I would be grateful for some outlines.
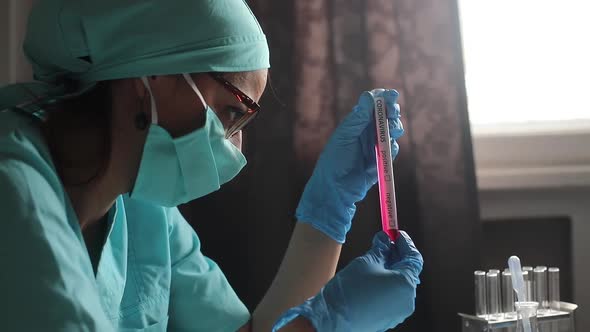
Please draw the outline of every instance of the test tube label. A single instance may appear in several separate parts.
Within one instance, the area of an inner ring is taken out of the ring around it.
[[[381,211],[384,230],[389,229],[398,229],[397,214],[395,203],[395,189],[393,173],[390,135],[384,96],[374,96],[375,112],[375,119],[377,136],[376,153],[379,189],[381,204]]]

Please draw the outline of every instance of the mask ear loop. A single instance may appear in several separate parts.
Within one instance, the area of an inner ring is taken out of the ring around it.
[[[207,109],[207,104],[204,99],[200,91],[194,82],[192,78],[189,74],[184,73],[183,76],[186,81],[195,93],[196,93],[205,109]]]
[[[158,122],[158,118],[155,101],[151,88],[146,77],[141,77],[141,79],[143,83],[148,91],[150,96],[151,114],[151,123],[153,124],[157,124]]]

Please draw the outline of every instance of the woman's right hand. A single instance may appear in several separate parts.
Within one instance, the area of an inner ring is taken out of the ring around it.
[[[398,145],[396,141],[404,134],[399,104],[397,104],[398,92],[394,90],[376,89],[370,92],[361,93],[358,103],[351,112],[334,131],[319,158],[312,175],[305,187],[296,211],[296,217],[299,222],[308,223],[339,243],[344,243],[347,233],[351,227],[352,220],[356,210],[356,203],[362,200],[370,188],[377,183],[377,173],[375,149],[377,133],[375,123],[374,111],[375,105],[374,96],[382,96],[385,101],[392,150],[391,154],[394,159],[398,152]]]
[[[349,331],[383,331],[394,327],[402,322],[413,313],[416,290],[423,264],[423,259],[410,237],[405,232],[401,231],[396,243],[392,243],[384,232],[377,233],[374,238],[372,247],[366,254],[355,259],[335,275],[333,279],[315,296],[309,299],[301,305],[291,309],[281,316],[272,330],[277,331],[299,315],[308,319],[318,332]]]

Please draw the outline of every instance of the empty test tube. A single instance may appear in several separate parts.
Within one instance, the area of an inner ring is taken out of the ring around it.
[[[543,266],[538,266],[533,270],[534,288],[534,298],[539,304],[539,309],[544,310],[549,309],[549,304],[547,298],[547,267]]]
[[[502,274],[502,311],[508,316],[516,316],[515,305],[515,293],[512,284],[511,273],[507,268]]]
[[[525,297],[526,301],[536,301],[534,300],[533,291],[533,268],[529,266],[525,266],[523,267],[522,267],[524,283],[525,287]]]
[[[487,314],[487,305],[486,282],[486,273],[483,271],[474,271],[475,287],[475,315],[481,317],[485,317]]]
[[[488,312],[489,318],[493,320],[502,318],[500,298],[500,282],[498,273],[494,272],[488,272],[486,275],[486,280],[488,303]]]
[[[552,310],[560,311],[560,289],[559,268],[553,267],[548,268],[548,297],[549,305]]]

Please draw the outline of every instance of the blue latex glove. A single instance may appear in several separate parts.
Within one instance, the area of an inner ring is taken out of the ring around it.
[[[363,199],[368,191],[377,181],[377,174],[375,150],[376,136],[374,113],[374,103],[371,92],[364,92],[360,97],[358,103],[350,114],[345,118],[332,135],[320,156],[313,173],[306,186],[296,211],[298,221],[308,223],[340,243],[344,243],[346,235],[351,226],[351,222],[356,210],[355,203]],[[398,150],[398,144],[394,141],[403,135],[403,128],[400,118],[400,109],[397,103],[398,92],[394,90],[386,90],[380,89],[375,91],[385,96],[390,135],[392,140],[392,157],[396,157]]]
[[[277,331],[299,315],[307,318],[315,328],[317,332],[358,331],[372,332],[383,331],[394,327],[402,322],[413,313],[417,285],[420,283],[419,278],[423,263],[423,258],[414,245],[410,237],[402,230],[395,244],[391,243],[388,237],[384,232],[380,232],[375,235],[372,248],[364,255],[355,259],[339,272],[334,277],[318,294],[297,307],[291,309],[281,316],[273,328],[273,332]]]

